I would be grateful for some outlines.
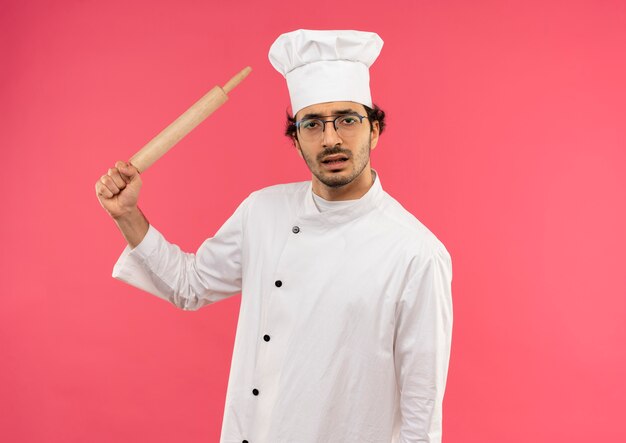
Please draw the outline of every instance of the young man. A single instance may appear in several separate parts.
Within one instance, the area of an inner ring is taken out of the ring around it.
[[[354,31],[297,31],[279,36],[270,51],[270,61],[287,79],[294,117],[287,131],[312,174],[311,181],[270,187],[251,194],[212,238],[207,239],[194,255],[185,253],[167,241],[143,216],[136,205],[141,183],[137,170],[121,161],[97,182],[96,190],[101,203],[117,223],[129,244],[115,266],[113,276],[169,301],[183,309],[196,309],[241,292],[242,298],[221,437],[223,443],[284,443],[441,442],[442,405],[450,350],[452,322],[451,263],[447,251],[437,238],[382,189],[380,179],[370,167],[370,150],[376,148],[385,117],[371,102],[368,70],[383,46],[377,34]]]

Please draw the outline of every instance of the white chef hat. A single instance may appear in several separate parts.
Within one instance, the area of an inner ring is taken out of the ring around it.
[[[351,101],[372,107],[372,102],[369,84],[369,68],[377,58],[383,46],[383,41],[376,33],[350,30],[305,30],[301,29],[280,35],[272,45],[269,52],[270,63],[286,78],[294,115],[303,108],[313,104],[335,101]]]

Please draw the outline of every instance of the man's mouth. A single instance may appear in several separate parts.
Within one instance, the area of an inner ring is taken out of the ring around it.
[[[325,157],[322,161],[323,164],[329,166],[338,166],[343,165],[348,159],[347,155],[339,154],[337,155],[332,155]]]

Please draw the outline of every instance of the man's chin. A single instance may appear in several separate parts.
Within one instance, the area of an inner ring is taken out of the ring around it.
[[[324,173],[317,176],[318,180],[325,185],[331,188],[339,188],[343,186],[347,185],[353,181],[354,177],[347,175],[345,171],[331,171]]]

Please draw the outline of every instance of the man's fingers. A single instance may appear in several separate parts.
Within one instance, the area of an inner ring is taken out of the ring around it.
[[[122,178],[128,183],[133,180],[139,175],[139,171],[131,164],[127,162],[119,161],[114,165],[120,172],[122,174]]]
[[[114,195],[118,194],[120,191],[119,187],[118,187],[110,176],[106,175],[105,175],[101,177],[100,182]]]
[[[96,181],[96,193],[101,204],[112,216],[126,210],[131,206],[136,204],[136,200],[142,183],[138,170],[127,162],[119,161]],[[127,197],[119,200],[119,195]]]
[[[115,168],[119,171],[120,175],[120,176],[124,181],[126,184],[130,183],[131,179],[132,178],[127,175],[128,171],[126,170],[127,164],[128,163],[121,161],[117,161],[115,164]]]
[[[128,182],[125,180],[129,180],[124,178],[123,177],[118,168],[111,168],[110,170],[109,168],[107,175],[112,178],[112,179],[115,184],[120,190],[125,188]]]
[[[97,195],[107,199],[111,198],[115,195],[100,181],[99,180],[96,184],[96,193]]]

